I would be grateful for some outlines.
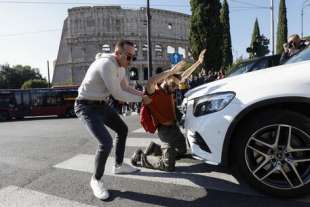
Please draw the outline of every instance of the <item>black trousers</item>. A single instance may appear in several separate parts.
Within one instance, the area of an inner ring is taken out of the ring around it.
[[[106,127],[107,126],[117,133],[116,139],[115,160],[116,164],[121,164],[123,161],[128,130],[128,127],[115,110],[112,109],[109,105],[105,103],[97,104],[83,104],[75,102],[75,112],[77,116],[82,122],[89,132],[98,142],[98,148],[95,157],[95,164],[94,175],[96,179],[100,179],[104,173],[105,165],[107,159],[109,155],[113,145],[113,140]]]

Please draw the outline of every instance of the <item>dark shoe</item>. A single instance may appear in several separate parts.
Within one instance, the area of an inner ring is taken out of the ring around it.
[[[162,154],[161,146],[155,143],[156,142],[151,142],[145,151],[144,154],[147,155],[161,156]]]
[[[133,155],[132,154],[131,160],[131,164],[134,166],[141,167],[141,156],[143,153],[144,152],[140,149],[138,149],[138,151],[137,149]]]

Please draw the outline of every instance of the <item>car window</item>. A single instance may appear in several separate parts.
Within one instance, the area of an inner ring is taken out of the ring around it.
[[[265,58],[261,60],[256,64],[255,63],[255,67],[254,65],[252,72],[253,71],[269,67],[269,63],[268,60],[270,59]]]
[[[286,61],[284,64],[288,64],[295,63],[303,61],[310,60],[310,47],[307,47],[307,48],[303,50]]]
[[[229,77],[242,74],[248,72],[252,67],[255,63],[255,60],[254,62],[250,62],[242,63],[231,71],[232,72],[228,74],[227,77]]]

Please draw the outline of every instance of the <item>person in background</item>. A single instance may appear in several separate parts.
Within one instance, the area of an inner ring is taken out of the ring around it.
[[[300,51],[304,49],[308,46],[309,46],[310,42],[309,41],[300,39],[299,35],[295,34],[288,36],[288,38],[287,43],[283,44],[284,51],[283,52],[280,59],[280,64],[282,64],[291,57],[296,54]]]

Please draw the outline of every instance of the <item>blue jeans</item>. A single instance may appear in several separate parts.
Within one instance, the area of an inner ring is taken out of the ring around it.
[[[98,143],[98,148],[95,157],[95,165],[94,174],[95,178],[99,180],[102,176],[104,172],[105,166],[106,161],[109,155],[113,145],[113,140],[106,127],[107,126],[117,133],[116,139],[115,160],[116,164],[122,164],[124,156],[126,140],[128,132],[128,127],[115,110],[112,109],[109,105],[105,103],[97,104],[83,104],[75,102],[75,112],[77,116],[82,122],[92,136],[97,139]]]

